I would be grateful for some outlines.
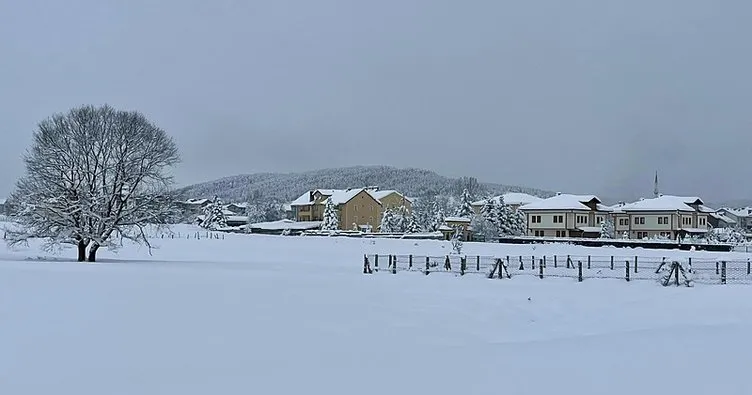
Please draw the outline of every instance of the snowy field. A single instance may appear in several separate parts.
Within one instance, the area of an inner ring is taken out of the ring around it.
[[[73,250],[51,255],[34,246],[0,250],[0,394],[449,394],[725,394],[752,394],[752,383],[747,376],[752,356],[752,285],[697,285],[693,288],[660,286],[653,280],[627,282],[622,279],[575,279],[513,275],[512,279],[487,279],[483,275],[407,272],[362,275],[363,254],[444,255],[451,252],[450,242],[415,240],[379,240],[315,237],[285,237],[227,234],[224,239],[155,238],[151,257],[146,249],[127,245],[118,254],[102,250],[99,264],[72,263]],[[606,256],[615,255],[678,259],[746,261],[748,254],[588,248],[564,245],[517,246],[465,243],[463,254],[490,256]],[[188,227],[178,228],[182,235],[196,231]]]

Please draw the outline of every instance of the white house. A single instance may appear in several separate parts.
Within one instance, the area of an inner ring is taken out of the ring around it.
[[[704,205],[703,201],[698,197],[685,197],[666,195],[661,195],[654,198],[640,200],[623,206],[613,211],[615,230],[618,237],[625,234],[632,239],[640,239],[656,237],[675,239],[689,235],[703,235],[707,233],[710,227],[709,216],[717,211]]]
[[[519,208],[527,216],[528,235],[542,237],[599,237],[602,223],[611,209],[601,203],[600,199],[594,195],[583,195],[559,194],[555,196],[535,202],[529,203]]]

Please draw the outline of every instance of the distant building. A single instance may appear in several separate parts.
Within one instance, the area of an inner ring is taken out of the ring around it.
[[[330,198],[337,208],[340,222],[340,230],[351,230],[354,224],[359,230],[368,231],[379,228],[383,210],[389,207],[405,206],[411,213],[411,201],[403,195],[396,191],[380,191],[374,188],[353,188],[344,190],[332,189],[319,189],[306,192],[290,204],[295,219],[300,222],[323,221],[324,209],[327,202]]]
[[[525,214],[527,219],[528,235],[540,237],[599,237],[602,223],[610,212],[610,208],[602,204],[599,198],[594,195],[559,194],[555,196],[525,205],[520,208]]]
[[[705,235],[711,227],[709,217],[717,211],[704,205],[703,201],[698,197],[685,197],[666,195],[659,195],[658,197],[649,199],[642,199],[636,202],[626,204],[613,211],[614,224],[617,236],[626,234],[632,239],[640,239],[658,237],[662,237],[670,239],[675,239],[689,235],[700,236]]]

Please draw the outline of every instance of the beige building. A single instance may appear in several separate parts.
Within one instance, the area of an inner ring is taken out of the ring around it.
[[[553,197],[524,205],[519,208],[527,216],[528,236],[547,237],[599,237],[602,223],[611,210],[602,204],[598,197],[593,195],[582,195],[558,194]]]
[[[462,235],[462,239],[465,241],[469,241],[472,240],[472,236],[471,219],[462,217],[446,217],[444,220],[444,224],[438,229],[442,234],[446,240],[450,240],[454,236],[455,232],[459,229]]]
[[[707,233],[710,227],[709,216],[717,211],[703,205],[703,201],[698,197],[684,197],[664,195],[658,197],[639,201],[614,208],[613,215],[616,237],[619,238],[626,234],[629,239],[643,239],[657,237],[662,237],[670,239],[675,239],[689,235],[701,236]]]
[[[352,230],[354,226],[363,231],[372,231],[379,228],[384,209],[391,207],[398,207],[403,205],[411,212],[411,201],[396,191],[382,191],[372,188],[355,188],[346,190],[328,189],[320,189],[308,191],[290,204],[294,219],[301,222],[316,221],[322,221],[327,200],[331,199],[337,208],[341,230]]]
[[[520,207],[525,205],[543,200],[543,198],[523,193],[509,192],[492,198],[498,205],[503,198],[504,203],[516,210]],[[486,203],[487,198],[472,203],[473,210],[476,214],[480,213],[482,208]]]

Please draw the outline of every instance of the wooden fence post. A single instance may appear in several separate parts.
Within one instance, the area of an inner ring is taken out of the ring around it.
[[[567,260],[566,264],[567,264],[566,268],[568,269],[570,268],[572,263],[571,258],[571,256],[569,255],[567,255]]]
[[[630,263],[628,259],[626,262],[626,281],[629,282],[630,280]]]
[[[539,263],[539,278],[542,279],[544,278],[544,261],[542,258]]]
[[[480,270],[480,262],[481,258],[479,254],[476,258],[476,271],[479,272]]]
[[[578,260],[578,282],[582,282],[583,280],[582,264],[582,260]]]
[[[751,269],[752,269],[750,260],[748,257],[747,264],[747,275],[750,275],[751,273]]]
[[[519,269],[520,270],[524,270],[524,265],[522,256],[520,256],[519,259],[520,264]]]
[[[466,267],[466,257],[460,257],[460,275],[463,276],[464,276]]]
[[[720,271],[719,262],[716,262],[716,275],[719,275],[720,273]]]
[[[448,254],[445,258],[445,263],[444,267],[446,271],[451,271],[451,262],[449,257]]]
[[[393,256],[392,257],[392,274],[396,274],[397,272],[397,256],[395,255]]]
[[[531,259],[531,264],[532,270],[535,270],[535,256],[532,256]]]
[[[557,257],[558,256],[554,255],[554,268],[557,268]]]
[[[411,253],[409,256],[409,270],[412,270],[413,266],[413,256]]]
[[[425,273],[427,276],[430,272],[430,257],[426,256],[425,269]]]
[[[498,277],[499,279],[503,279],[503,269],[506,269],[506,267],[503,260],[499,259],[499,270]],[[508,261],[508,256],[507,258],[507,263]]]
[[[611,256],[610,259],[610,269],[613,270],[614,270],[614,256]]]
[[[635,256],[634,263],[634,273],[637,273],[638,271],[638,258],[639,257]]]
[[[547,260],[546,256],[544,254],[542,261],[542,265],[545,266],[546,266]]]
[[[727,263],[726,261],[722,261],[721,272],[721,283],[725,285],[727,282]]]
[[[379,255],[377,254],[375,256],[374,265],[374,269],[377,273],[379,270]]]
[[[588,255],[587,260],[587,268],[590,269],[591,269],[591,257],[592,256]]]
[[[689,265],[688,272],[691,273],[692,273],[692,259],[690,256],[688,259],[688,267]]]
[[[363,274],[368,274],[368,259],[367,255],[364,255],[364,261],[363,270]]]

